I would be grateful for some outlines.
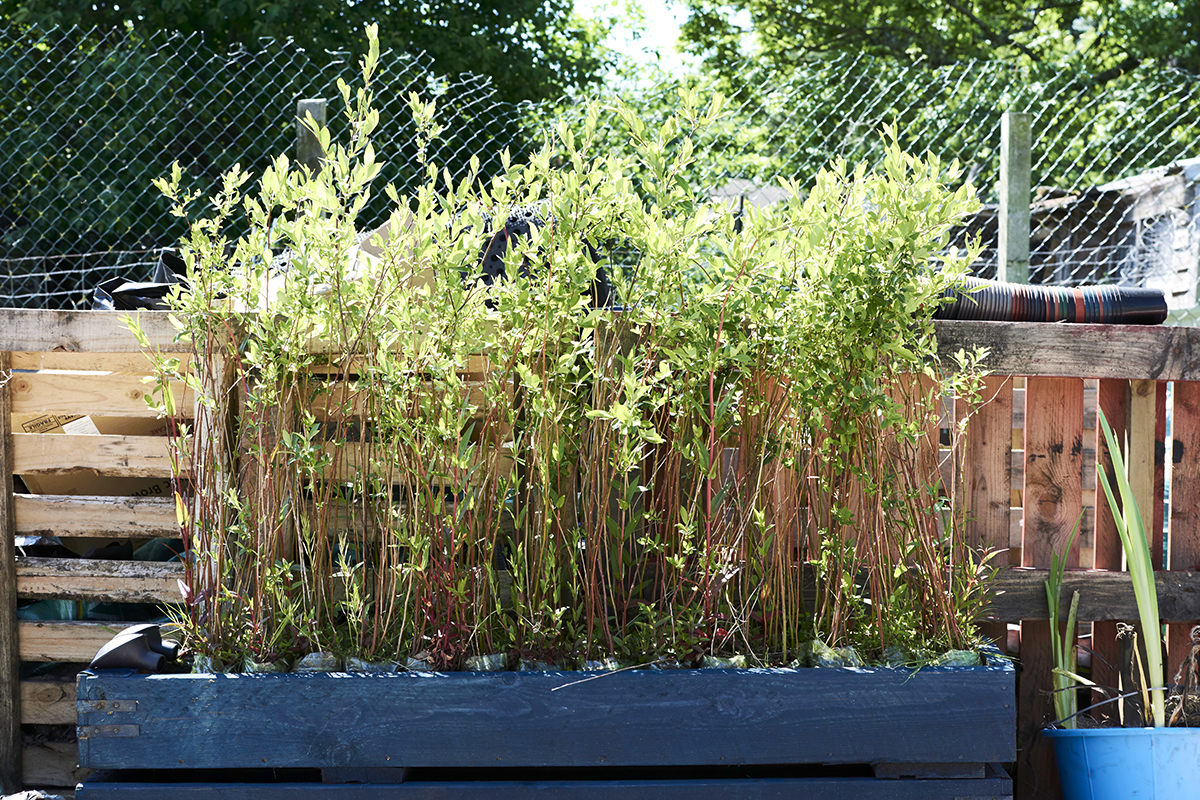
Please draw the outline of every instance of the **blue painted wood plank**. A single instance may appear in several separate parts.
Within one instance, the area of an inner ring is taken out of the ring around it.
[[[82,674],[79,684],[79,700],[136,700],[133,712],[82,712],[79,721],[85,733],[95,726],[123,725],[124,736],[90,735],[80,740],[80,764],[93,769],[411,767],[532,767],[850,763],[1009,762],[1015,759],[1014,673],[1011,666],[920,670],[864,669],[632,671],[621,673],[527,673],[208,675],[141,676],[117,673]]]
[[[1013,787],[1007,778],[994,777],[980,780],[888,781],[860,778],[664,781],[604,781],[490,782],[486,781],[368,785],[276,784],[82,783],[76,794],[77,800],[245,800],[524,800],[534,798],[573,800],[792,800],[799,798],[806,800],[998,800],[1011,797]]]

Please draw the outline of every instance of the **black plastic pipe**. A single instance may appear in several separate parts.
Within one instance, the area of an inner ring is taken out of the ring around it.
[[[954,300],[934,313],[934,319],[1030,322],[1056,322],[1155,325],[1165,322],[1168,312],[1165,296],[1161,290],[1135,287],[1111,286],[1069,287],[1005,283],[966,277],[963,289],[948,292],[943,296],[954,296]]]

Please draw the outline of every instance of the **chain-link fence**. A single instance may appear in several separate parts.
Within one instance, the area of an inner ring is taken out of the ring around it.
[[[705,136],[692,179],[731,202],[765,202],[779,196],[777,178],[795,178],[802,186],[833,157],[874,162],[882,151],[881,126],[893,123],[905,148],[959,160],[987,206],[964,229],[990,246],[976,266],[979,275],[995,275],[996,201],[1001,115],[1006,110],[1030,112],[1033,118],[1031,279],[1048,283],[1125,282],[1163,287],[1175,309],[1196,306],[1197,262],[1200,258],[1200,206],[1195,199],[1200,167],[1200,78],[1150,65],[1101,83],[1082,69],[1060,65],[1021,67],[1001,62],[970,62],[937,69],[864,57],[842,57],[806,62],[784,73],[747,64],[733,82],[662,76],[614,91],[650,121],[672,112],[679,79],[728,92],[732,113]],[[336,80],[356,83],[357,56],[307,53],[289,43],[265,42],[252,49],[217,54],[197,36],[163,35],[149,39],[76,30],[20,33],[0,30],[0,78],[16,89],[0,97],[0,124],[7,145],[0,149],[0,305],[70,307],[87,303],[93,285],[115,274],[143,277],[162,248],[176,241],[183,230],[150,183],[178,160],[188,172],[191,187],[204,192],[233,163],[258,173],[272,155],[295,151],[295,109],[298,98],[328,97],[330,125],[336,138],[342,113]],[[437,99],[443,134],[430,157],[456,174],[476,154],[486,175],[499,169],[498,153],[507,147],[516,159],[539,141],[549,117],[579,115],[580,102],[517,106],[497,102],[488,80],[472,76],[438,78],[421,57],[384,54],[376,90],[381,123],[375,146],[388,165],[379,181],[406,190],[417,180],[408,94]],[[381,191],[366,220],[386,215]],[[611,147],[628,146],[614,131]]]

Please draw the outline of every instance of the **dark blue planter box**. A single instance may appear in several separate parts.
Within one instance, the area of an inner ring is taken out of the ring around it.
[[[514,797],[545,790],[550,796],[623,797],[775,797],[779,796],[903,798],[997,797],[1011,794],[1011,782],[992,765],[1015,760],[1014,669],[1002,664],[975,668],[633,671],[617,673],[455,673],[142,676],[119,672],[83,673],[78,686],[80,766],[112,771],[81,787],[79,798],[204,798],[341,797]]]

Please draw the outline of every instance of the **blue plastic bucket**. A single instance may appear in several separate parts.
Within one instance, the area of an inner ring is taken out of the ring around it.
[[[1194,800],[1200,796],[1200,728],[1118,728],[1110,729],[1044,730],[1053,742],[1065,800],[1124,800],[1128,798],[1167,800]]]

